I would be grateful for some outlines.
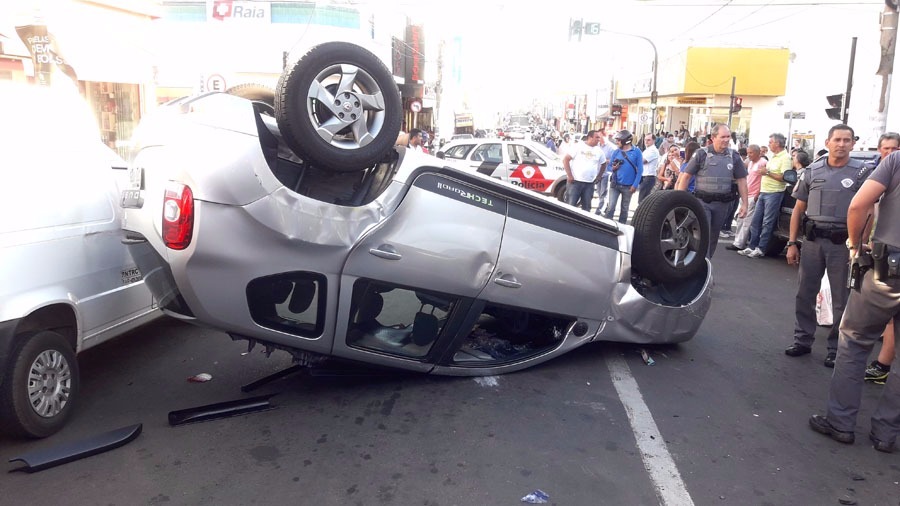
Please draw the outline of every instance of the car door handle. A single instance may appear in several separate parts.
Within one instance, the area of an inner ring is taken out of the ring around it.
[[[377,257],[389,260],[399,260],[403,257],[401,254],[397,253],[394,247],[389,245],[382,245],[378,247],[369,249],[369,252]]]
[[[518,282],[514,276],[507,274],[502,274],[495,278],[494,282],[499,285],[510,288],[519,288],[523,285]]]

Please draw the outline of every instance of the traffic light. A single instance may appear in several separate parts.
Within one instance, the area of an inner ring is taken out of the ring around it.
[[[578,41],[580,42],[582,37],[583,29],[583,19],[578,19],[576,20],[571,20],[569,28],[569,41],[571,41],[573,35],[578,35]]]
[[[731,108],[731,112],[734,113],[740,112],[742,108],[742,97],[734,97],[733,100]]]
[[[843,104],[844,98],[844,94],[839,94],[835,95],[827,96],[826,98],[830,106],[831,107],[825,110],[827,117],[834,120],[842,120]]]

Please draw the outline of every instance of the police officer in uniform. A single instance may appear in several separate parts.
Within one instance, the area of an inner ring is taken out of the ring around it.
[[[887,322],[893,319],[896,329],[900,312],[900,211],[900,153],[895,152],[883,160],[856,194],[850,204],[847,221],[849,238],[847,242],[851,260],[857,259],[852,271],[864,271],[855,267],[865,264],[858,258],[867,258],[869,248],[864,244],[876,201],[879,207],[879,217],[871,242],[871,255],[874,265],[859,278],[858,290],[851,290],[841,325],[837,356],[831,382],[826,416],[814,415],[808,420],[811,428],[839,442],[849,444],[854,442],[856,421],[860,405],[864,371],[869,353],[880,336]],[[871,420],[870,440],[877,451],[892,452],[900,429],[900,375],[890,374]]]
[[[817,323],[815,306],[823,274],[827,271],[831,290],[834,321],[827,339],[827,354],[823,365],[833,368],[838,344],[838,328],[849,291],[847,287],[848,265],[845,243],[847,239],[847,210],[852,199],[871,171],[865,164],[849,157],[856,140],[851,126],[840,124],[830,128],[826,142],[828,157],[817,160],[804,171],[792,192],[796,200],[791,220],[786,262],[792,265],[799,264],[798,288],[795,300],[795,318],[794,343],[784,351],[787,356],[796,357],[809,354],[814,341]],[[797,243],[801,231],[805,239],[801,255]]]
[[[736,182],[741,203],[737,216],[744,217],[748,206],[747,171],[739,153],[729,148],[732,133],[725,124],[717,124],[711,131],[712,145],[698,150],[691,158],[683,171],[693,177],[679,177],[676,184],[676,190],[687,190],[692,178],[696,178],[694,195],[702,201],[711,231],[707,257],[712,258],[717,246],[719,233],[732,207],[732,202],[737,197],[734,193],[733,186]]]

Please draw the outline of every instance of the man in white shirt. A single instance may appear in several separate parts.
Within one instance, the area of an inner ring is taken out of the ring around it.
[[[417,128],[412,128],[409,133],[408,148],[413,151],[423,152],[422,143],[423,139],[421,130]]]
[[[566,200],[569,205],[579,206],[586,211],[590,211],[593,197],[594,185],[597,179],[605,170],[605,166],[607,161],[602,148],[598,145],[603,134],[599,131],[590,130],[582,143],[575,144],[565,154],[563,158],[563,165],[567,175],[567,187]]]
[[[604,215],[611,172],[608,170],[604,170],[600,173],[596,185],[596,189],[599,199],[597,208],[595,213],[598,215]],[[603,151],[607,162],[611,159],[612,153],[617,149],[614,141],[609,138],[604,126],[598,131],[601,135],[599,145]]]
[[[645,148],[642,155],[643,159],[643,163],[642,176],[638,192],[638,203],[642,202],[652,191],[655,186],[660,157],[660,153],[655,144],[655,139],[652,133],[647,133],[644,138]]]

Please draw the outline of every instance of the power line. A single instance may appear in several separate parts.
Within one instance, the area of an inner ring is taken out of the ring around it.
[[[732,3],[732,0],[728,0],[725,4],[721,6],[716,10],[703,19],[680,34],[670,39],[670,42],[675,40],[679,38],[686,33],[690,32],[692,30],[712,17]]]

